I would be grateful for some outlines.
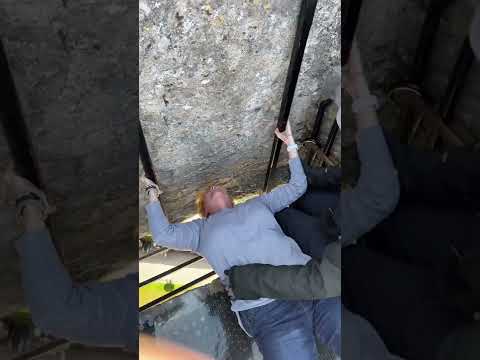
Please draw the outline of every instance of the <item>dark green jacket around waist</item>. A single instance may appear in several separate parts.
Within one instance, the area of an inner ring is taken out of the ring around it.
[[[313,259],[303,266],[273,266],[269,265],[255,264],[237,267],[233,267],[228,273],[230,277],[230,285],[235,295],[248,300],[256,299],[262,297],[292,300],[300,299],[309,300],[339,296],[341,291],[340,276],[340,258],[341,248],[339,243],[333,243],[325,248],[325,255],[323,259]]]

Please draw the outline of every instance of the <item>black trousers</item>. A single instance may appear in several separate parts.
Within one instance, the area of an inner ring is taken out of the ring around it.
[[[307,193],[290,207],[276,214],[275,216],[284,233],[295,240],[304,253],[314,258],[322,258],[324,249],[326,245],[337,237],[337,230],[331,220],[331,209],[336,208],[338,201],[339,194],[331,191],[325,191],[317,189],[308,189]]]
[[[418,152],[388,139],[392,155],[398,171],[402,189],[400,202],[395,212],[362,239],[358,245],[345,248],[342,254],[342,300],[347,308],[370,321],[391,351],[407,359],[436,359],[442,343],[456,329],[472,321],[469,307],[476,305],[470,302],[475,296],[472,292],[472,283],[466,283],[459,273],[464,258],[473,258],[480,253],[480,219],[476,214],[479,208],[480,159],[478,155],[459,152],[450,153],[447,158],[441,154]]]

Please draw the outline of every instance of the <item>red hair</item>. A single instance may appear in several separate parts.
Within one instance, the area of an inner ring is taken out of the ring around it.
[[[197,193],[196,198],[196,202],[197,212],[204,218],[206,218],[208,214],[207,213],[205,207],[205,196],[207,192],[208,191],[201,191]]]

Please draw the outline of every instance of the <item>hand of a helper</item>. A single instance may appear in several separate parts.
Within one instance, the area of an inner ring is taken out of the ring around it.
[[[292,132],[290,124],[290,122],[287,122],[287,124],[285,130],[286,131],[280,132],[279,128],[275,129],[275,134],[277,137],[278,138],[287,145],[287,146],[295,143]]]

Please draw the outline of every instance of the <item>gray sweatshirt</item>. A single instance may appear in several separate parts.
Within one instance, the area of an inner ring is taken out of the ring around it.
[[[291,176],[289,183],[278,188],[267,194],[263,195],[230,209],[225,209],[205,219],[201,219],[183,224],[170,224],[163,212],[159,202],[150,203],[146,207],[149,223],[154,240],[159,245],[178,250],[187,250],[195,252],[205,257],[224,284],[227,278],[224,272],[233,266],[250,264],[293,265],[305,265],[311,258],[303,253],[295,241],[284,234],[276,220],[273,214],[284,209],[294,202],[306,192],[307,182],[300,159],[296,158],[289,161]],[[274,299],[261,298],[256,300],[233,300],[231,309],[236,312],[262,306],[274,301]]]

